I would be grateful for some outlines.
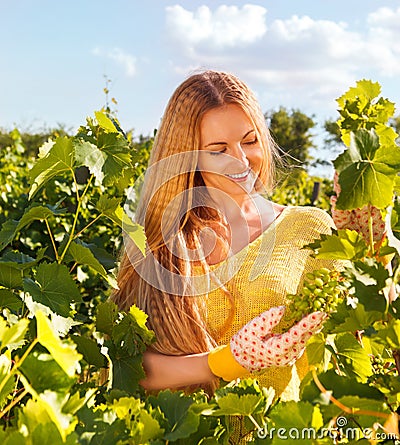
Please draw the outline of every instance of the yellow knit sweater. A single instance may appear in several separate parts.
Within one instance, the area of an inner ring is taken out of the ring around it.
[[[314,207],[286,207],[271,226],[245,248],[233,256],[222,262],[210,267],[215,277],[208,282],[207,303],[207,324],[212,334],[220,345],[227,344],[236,332],[253,318],[269,308],[287,304],[286,297],[288,293],[295,293],[302,284],[305,274],[321,267],[335,268],[335,261],[314,259],[310,255],[311,250],[301,248],[318,238],[321,233],[329,233],[334,224],[327,212]],[[299,385],[307,370],[307,360],[304,354],[293,367],[270,368],[263,374],[256,377],[264,387],[272,386],[275,390],[275,394],[283,400],[297,400],[299,396]],[[274,332],[282,332],[287,330],[291,324],[285,316]],[[221,283],[231,293],[232,299],[221,290]]]

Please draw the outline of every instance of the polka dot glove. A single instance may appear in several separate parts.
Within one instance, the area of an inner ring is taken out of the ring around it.
[[[372,228],[374,241],[381,241],[384,237],[386,232],[385,223],[381,213],[378,208],[371,206],[365,206],[361,208],[350,210],[336,210],[336,202],[341,190],[338,181],[338,174],[335,172],[334,181],[334,191],[336,192],[336,196],[331,196],[331,213],[337,229],[345,229],[354,230],[361,234],[368,243],[370,238],[369,231],[369,218],[370,212],[372,217]]]
[[[327,315],[319,311],[306,316],[286,332],[279,334],[274,334],[270,331],[278,324],[282,317],[284,312],[284,306],[272,308],[254,319],[246,325],[236,334],[232,338],[230,344],[231,350],[234,357],[242,366],[252,372],[257,372],[269,367],[281,367],[291,365],[303,354],[307,340],[315,333],[321,329],[322,323]]]
[[[307,340],[321,329],[326,316],[324,312],[315,312],[306,316],[285,333],[277,334],[270,332],[279,323],[286,309],[282,306],[272,308],[253,319],[236,333],[231,339],[230,344],[217,348],[209,353],[208,361],[211,371],[216,375],[228,381],[253,373],[261,372],[269,367],[282,367],[291,365],[303,354]]]

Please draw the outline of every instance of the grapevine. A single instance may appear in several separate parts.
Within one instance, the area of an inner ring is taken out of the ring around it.
[[[343,302],[346,294],[346,289],[342,281],[340,272],[336,270],[330,270],[326,268],[322,268],[306,274],[302,288],[297,294],[288,294],[289,306],[291,317],[296,322],[301,320],[304,316],[316,311],[322,311],[329,314],[336,311],[338,305]]]

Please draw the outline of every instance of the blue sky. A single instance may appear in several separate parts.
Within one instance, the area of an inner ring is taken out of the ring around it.
[[[118,0],[110,1],[0,0],[0,50],[1,58],[0,81],[0,128],[38,129],[63,124],[74,130],[105,103],[105,76],[109,79],[110,97],[116,97],[119,120],[125,129],[134,128],[136,134],[150,134],[158,124],[167,101],[173,90],[189,73],[198,68],[211,68],[234,72],[247,82],[257,95],[264,111],[280,107],[297,108],[322,122],[330,117],[336,119],[336,99],[359,79],[366,78],[380,82],[384,95],[400,106],[400,0],[256,0],[252,1],[188,0]]]

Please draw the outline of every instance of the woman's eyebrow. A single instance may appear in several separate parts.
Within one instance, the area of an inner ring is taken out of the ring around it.
[[[217,145],[226,145],[226,142],[220,141],[216,141],[218,142],[211,142],[207,144],[204,146],[205,148],[210,146]],[[251,129],[242,136],[242,139],[244,139],[249,135],[254,132],[255,134],[255,130],[253,129]]]

